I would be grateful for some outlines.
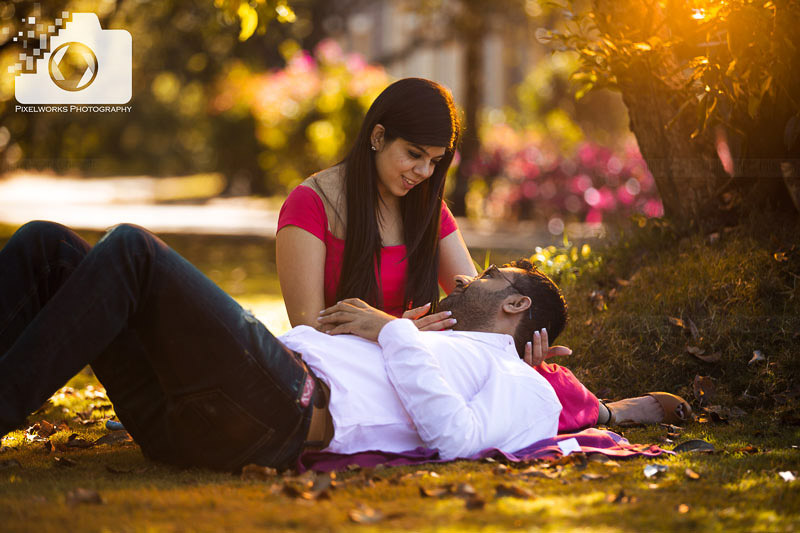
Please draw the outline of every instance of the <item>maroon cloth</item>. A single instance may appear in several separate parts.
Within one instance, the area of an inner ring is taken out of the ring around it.
[[[560,434],[553,438],[542,440],[514,453],[505,452],[495,448],[488,448],[470,457],[462,458],[468,460],[480,460],[488,458],[510,462],[516,462],[543,459],[555,459],[563,455],[558,445],[560,441],[575,438],[584,453],[601,453],[607,456],[617,458],[627,458],[639,456],[655,457],[665,453],[674,454],[655,445],[631,444],[623,437],[611,431],[589,428],[578,433]],[[374,467],[378,465],[393,466],[449,462],[440,458],[437,450],[420,447],[410,451],[399,453],[376,451],[369,451],[352,454],[343,454],[328,452],[305,452],[298,459],[296,470],[303,472],[310,469],[318,472],[339,471],[345,470],[353,464],[363,468]]]
[[[584,428],[593,426],[597,423],[599,412],[599,401],[572,373],[569,369],[555,364],[543,363],[535,368],[552,386],[562,406],[562,410],[559,418],[558,433],[566,433],[578,431]]]

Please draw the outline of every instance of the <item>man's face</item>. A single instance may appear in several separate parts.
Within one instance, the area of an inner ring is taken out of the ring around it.
[[[476,277],[456,276],[456,287],[449,295],[440,301],[437,311],[451,311],[457,322],[453,329],[465,331],[486,331],[490,329],[499,306],[508,295],[519,291],[512,285],[521,269],[510,267],[499,268],[493,265]]]

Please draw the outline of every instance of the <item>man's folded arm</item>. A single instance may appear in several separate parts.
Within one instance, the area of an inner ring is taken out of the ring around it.
[[[544,402],[536,406],[537,391],[533,388],[531,376],[519,375],[487,376],[487,381],[474,397],[467,401],[447,382],[437,360],[421,340],[421,334],[411,320],[394,320],[382,328],[378,338],[388,376],[423,441],[428,447],[438,449],[442,458],[466,457],[488,447],[496,447],[514,451],[530,444],[536,440],[553,436],[557,425],[558,406],[553,417],[551,411],[554,407]],[[521,398],[529,389],[532,394],[524,402]],[[507,383],[496,383],[497,379],[507,380]],[[551,425],[547,421],[551,418],[555,421]],[[519,446],[513,450],[508,447]]]

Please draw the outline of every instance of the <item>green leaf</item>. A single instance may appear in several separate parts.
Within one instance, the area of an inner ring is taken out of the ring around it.
[[[241,27],[239,37],[239,41],[245,41],[253,35],[258,25],[258,16],[257,11],[246,2],[242,2],[239,6],[237,12],[241,22]]]
[[[585,83],[575,94],[575,99],[576,101],[580,100],[589,92],[594,88],[594,83]]]

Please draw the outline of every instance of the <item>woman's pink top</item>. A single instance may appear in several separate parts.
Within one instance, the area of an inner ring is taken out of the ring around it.
[[[344,240],[336,237],[329,231],[327,217],[321,198],[310,187],[298,186],[289,194],[280,211],[278,222],[278,231],[288,225],[294,225],[308,231],[324,242],[327,250],[324,273],[325,306],[334,305],[344,252]],[[567,368],[545,363],[535,368],[553,387],[562,405],[559,423],[559,433],[571,432],[596,424],[599,412],[599,401]],[[383,292],[384,311],[396,316],[403,315],[407,263],[405,259],[406,249],[404,245],[383,247],[381,255],[380,281]],[[443,202],[441,215],[440,239],[458,229],[453,215]]]
[[[277,227],[278,231],[288,225],[300,227],[323,241],[326,247],[326,255],[324,271],[324,291],[325,305],[330,306],[336,303],[336,296],[343,259],[345,241],[336,237],[329,231],[327,217],[322,200],[313,189],[302,185],[295,188],[286,199],[280,211]],[[400,317],[404,311],[404,302],[407,262],[406,257],[406,247],[402,245],[382,247],[380,272],[376,269],[383,296],[383,311]],[[454,216],[442,202],[440,229],[440,239],[454,232],[457,228]]]

